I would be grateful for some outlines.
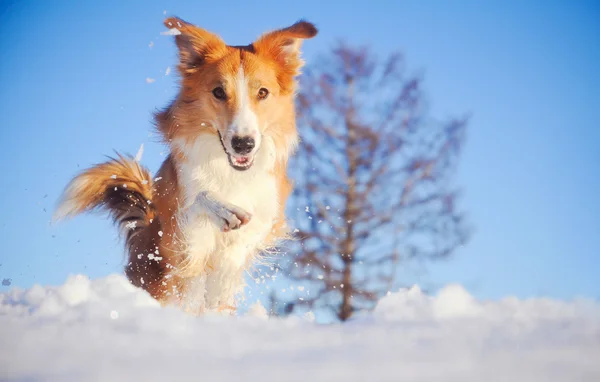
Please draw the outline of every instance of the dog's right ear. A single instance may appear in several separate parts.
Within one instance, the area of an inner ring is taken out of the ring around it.
[[[202,63],[216,60],[226,54],[227,48],[226,44],[219,36],[184,21],[176,17],[170,17],[165,20],[164,25],[170,30],[166,34],[175,35],[176,43],[179,49],[180,61],[179,69],[182,75],[191,74],[195,72]]]

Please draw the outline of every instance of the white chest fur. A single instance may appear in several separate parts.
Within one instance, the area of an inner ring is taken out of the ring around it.
[[[233,304],[236,295],[243,286],[244,273],[252,259],[264,246],[265,239],[271,230],[278,211],[277,183],[271,172],[275,161],[275,153],[273,141],[268,138],[264,139],[255,157],[253,166],[245,171],[234,170],[229,164],[218,137],[210,133],[199,136],[194,143],[174,142],[184,153],[186,161],[179,164],[178,173],[179,184],[183,192],[183,207],[177,217],[184,247],[183,264],[179,270],[186,281],[181,302],[188,310],[199,312]],[[225,232],[211,220],[202,206],[195,203],[199,194],[209,192],[217,199],[236,206],[250,213],[252,217],[248,223],[237,230]]]

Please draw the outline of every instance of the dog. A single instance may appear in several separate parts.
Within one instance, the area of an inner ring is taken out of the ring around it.
[[[238,298],[244,287],[244,275],[262,256],[289,236],[284,209],[293,186],[286,174],[287,165],[299,142],[295,121],[295,97],[297,77],[304,63],[300,51],[303,40],[313,38],[318,32],[314,24],[302,20],[288,27],[266,33],[247,46],[229,46],[219,36],[176,17],[165,19],[166,34],[174,35],[179,55],[180,90],[177,96],[167,107],[155,114],[155,125],[170,151],[154,178],[134,158],[120,154],[106,162],[93,166],[74,177],[64,191],[55,215],[57,219],[68,218],[84,212],[99,210],[107,212],[119,226],[129,256],[124,272],[132,284],[145,290],[163,305],[176,305],[193,314],[200,314],[208,311],[235,312]]]

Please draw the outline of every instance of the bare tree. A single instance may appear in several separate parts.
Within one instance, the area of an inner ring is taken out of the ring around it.
[[[298,155],[290,167],[295,183],[295,191],[288,207],[298,240],[292,243],[288,255],[280,263],[283,275],[297,281],[299,286],[293,293],[277,294],[273,299],[285,305],[281,311],[290,312],[301,305],[315,310],[330,309],[340,321],[347,320],[355,311],[372,308],[378,299],[395,285],[396,266],[410,260],[434,260],[446,257],[467,240],[468,234],[463,217],[456,205],[457,192],[451,182],[463,139],[467,119],[453,119],[439,123],[428,118],[419,77],[406,75],[403,56],[394,54],[379,62],[367,48],[351,47],[341,43],[312,68],[305,69],[298,99],[298,123],[302,140]]]

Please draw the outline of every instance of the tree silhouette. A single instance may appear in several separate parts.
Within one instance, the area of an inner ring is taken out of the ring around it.
[[[273,295],[274,304],[283,304],[281,311],[288,313],[302,306],[315,310],[328,308],[341,321],[347,320],[355,311],[372,308],[378,299],[395,285],[397,266],[411,260],[435,260],[447,257],[469,237],[463,216],[456,207],[457,192],[451,182],[462,145],[466,118],[437,122],[428,117],[419,76],[407,76],[403,56],[396,53],[379,62],[367,48],[350,46],[341,43],[312,67],[306,69],[302,77],[298,103],[298,124],[302,141],[297,155],[290,167],[290,174],[295,180],[294,192],[288,206],[290,218],[297,240],[290,243],[288,253],[280,263],[281,273],[301,286],[290,293]]]

